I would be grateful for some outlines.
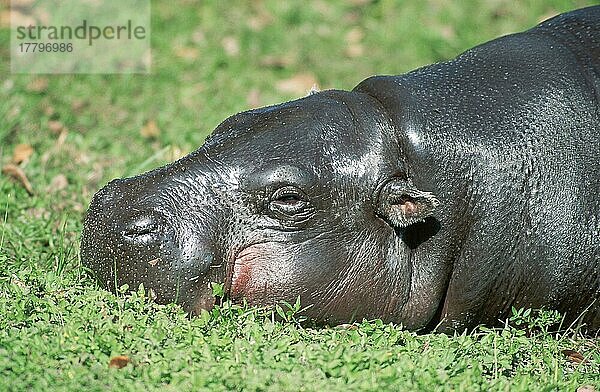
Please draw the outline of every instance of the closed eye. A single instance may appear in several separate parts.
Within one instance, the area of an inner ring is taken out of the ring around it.
[[[308,198],[303,191],[296,187],[292,186],[286,186],[276,190],[271,196],[269,205],[271,211],[289,216],[303,212],[309,204]]]
[[[298,203],[303,202],[298,195],[294,194],[286,194],[281,196],[280,195],[277,199],[273,200],[278,203],[290,205],[293,205]]]

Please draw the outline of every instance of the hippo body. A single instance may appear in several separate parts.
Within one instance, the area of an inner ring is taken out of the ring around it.
[[[134,289],[141,283],[153,290],[159,302],[177,302],[193,313],[214,305],[209,282],[223,282],[230,299],[262,305],[300,298],[308,316],[320,322],[335,323],[371,318],[400,323],[411,329],[463,330],[481,324],[493,325],[509,316],[511,307],[550,308],[566,314],[565,323],[581,321],[590,332],[600,329],[600,18],[600,5],[562,14],[522,33],[502,37],[467,51],[452,61],[426,66],[404,75],[369,77],[351,91],[326,90],[298,100],[237,114],[224,121],[198,150],[172,164],[129,179],[114,180],[95,195],[85,220],[81,250],[82,260],[108,289],[127,283]]]

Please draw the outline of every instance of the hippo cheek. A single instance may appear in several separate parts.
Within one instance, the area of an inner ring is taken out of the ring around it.
[[[237,300],[245,299],[250,303],[262,304],[275,302],[279,299],[284,299],[286,294],[293,286],[293,265],[285,256],[280,247],[272,243],[262,243],[249,246],[240,251],[234,259],[231,275],[231,282],[229,292],[232,299]]]
[[[261,280],[262,275],[264,279],[264,269],[265,265],[263,260],[266,254],[271,253],[272,249],[269,248],[267,244],[259,244],[249,246],[238,253],[233,262],[233,269],[231,279],[231,283],[230,294],[233,299],[238,299],[245,298],[251,302],[253,297],[259,295],[259,289],[258,285]],[[260,289],[264,296],[269,285],[264,284]]]

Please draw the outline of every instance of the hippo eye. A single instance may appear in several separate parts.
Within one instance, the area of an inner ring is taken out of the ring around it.
[[[274,202],[282,204],[291,205],[293,205],[302,202],[298,195],[294,194],[287,194],[281,196],[277,198]]]
[[[270,209],[285,214],[291,214],[302,211],[308,204],[307,196],[298,188],[290,186],[286,186],[275,191],[270,198]]]

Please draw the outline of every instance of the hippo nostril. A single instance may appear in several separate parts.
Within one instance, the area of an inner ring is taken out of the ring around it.
[[[159,227],[157,220],[151,216],[146,215],[137,218],[132,221],[125,226],[122,232],[123,236],[128,238],[133,239],[140,237],[147,236],[155,233],[158,231]]]

